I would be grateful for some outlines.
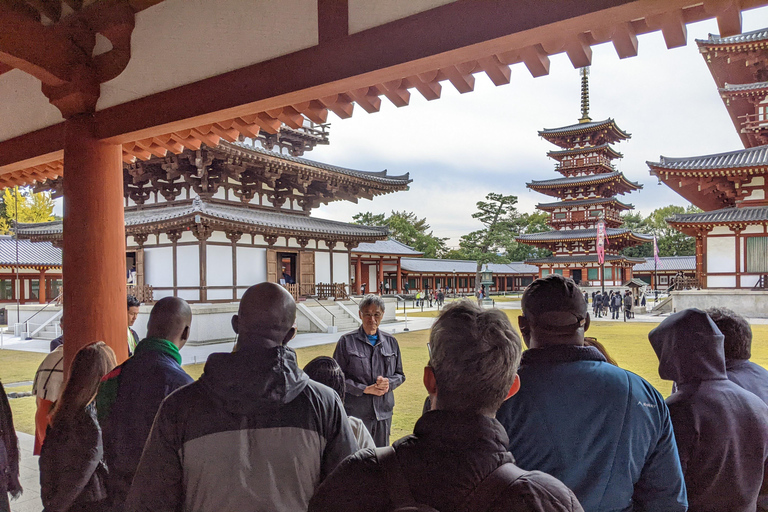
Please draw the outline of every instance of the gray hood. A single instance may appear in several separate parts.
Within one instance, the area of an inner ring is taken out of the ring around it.
[[[245,349],[232,353],[215,353],[209,357],[200,380],[207,390],[230,412],[246,414],[251,411],[289,403],[304,390],[309,380],[308,376],[298,367],[295,351],[287,347],[281,346],[267,349]]]
[[[723,343],[724,337],[715,324],[705,312],[697,309],[687,309],[670,316],[649,333],[649,340],[659,360],[659,375],[662,379],[671,380],[679,384],[703,380],[726,379],[726,375]]]

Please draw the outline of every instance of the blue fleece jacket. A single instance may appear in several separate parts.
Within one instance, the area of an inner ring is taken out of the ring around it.
[[[662,510],[667,511],[685,511],[687,506],[685,487],[668,409],[662,397],[647,381],[632,373],[609,364],[596,348],[582,346],[555,346],[528,350],[524,353],[519,373],[521,381],[520,391],[503,404],[496,417],[504,425],[510,440],[509,448],[518,466],[526,470],[538,470],[551,474],[572,489],[586,511]]]

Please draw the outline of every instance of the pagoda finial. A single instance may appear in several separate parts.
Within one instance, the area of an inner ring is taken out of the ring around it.
[[[589,65],[584,67],[580,68],[581,80],[581,110],[582,116],[579,120],[579,123],[586,123],[592,121],[588,114],[589,112],[589,86],[588,82],[589,70]]]

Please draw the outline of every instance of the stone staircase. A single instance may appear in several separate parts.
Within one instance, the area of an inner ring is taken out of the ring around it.
[[[325,300],[318,301],[322,306],[308,301],[307,306],[310,307],[313,313],[329,326],[335,326],[338,333],[342,333],[355,330],[360,326],[359,322],[335,301]],[[344,304],[353,312],[357,307],[354,303],[350,302]]]

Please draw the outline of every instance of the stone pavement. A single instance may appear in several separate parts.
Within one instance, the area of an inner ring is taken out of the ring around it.
[[[34,436],[28,434],[17,432],[21,451],[20,470],[20,479],[24,492],[17,500],[11,500],[11,512],[41,512],[43,508],[40,496],[40,492],[38,462],[38,457],[33,455]]]

